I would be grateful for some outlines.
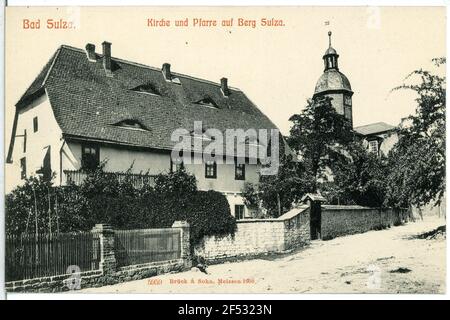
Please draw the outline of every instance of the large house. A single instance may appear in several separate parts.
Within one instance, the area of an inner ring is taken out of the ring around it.
[[[332,98],[331,103],[338,113],[344,115],[353,125],[352,104],[352,99],[353,93],[350,82],[346,76],[339,70],[338,60],[339,56],[337,52],[331,45],[331,32],[329,32],[329,46],[323,57],[324,65],[324,71],[317,82],[315,88],[313,98],[325,96]],[[358,134],[363,137],[364,144],[369,152],[379,155],[384,154],[385,156],[398,140],[398,128],[383,122],[378,122],[362,126],[356,127],[353,130]]]
[[[71,182],[79,183],[85,175],[84,170],[105,162],[105,172],[124,172],[128,170],[137,176],[145,178],[142,173],[152,175],[173,170],[181,163],[172,161],[171,152],[175,144],[170,135],[178,128],[187,128],[194,136],[194,121],[201,121],[204,128],[214,128],[223,131],[227,129],[276,129],[275,125],[238,89],[229,87],[226,77],[217,83],[172,72],[168,63],[164,64],[161,69],[112,57],[111,52],[111,43],[103,42],[101,54],[97,53],[93,44],[89,44],[83,49],[62,45],[57,50],[17,103],[11,139],[7,156],[7,163],[14,163],[22,179],[35,174],[49,175],[56,173],[55,185],[65,185]],[[186,171],[194,173],[200,190],[215,190],[224,193],[229,201],[232,214],[239,218],[248,217],[248,211],[244,206],[240,193],[245,181],[258,182],[259,163],[218,163],[208,161],[200,164],[185,164]],[[258,140],[244,142],[250,144],[258,144]],[[200,134],[199,139],[209,139]],[[261,147],[269,147],[261,143]]]

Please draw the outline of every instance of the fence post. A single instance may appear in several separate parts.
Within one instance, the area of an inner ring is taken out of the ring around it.
[[[99,233],[100,243],[100,270],[102,270],[104,274],[110,274],[116,272],[116,268],[117,264],[116,263],[114,243],[114,231],[111,225],[105,224],[96,224],[92,230],[92,232],[96,232]]]
[[[184,221],[175,221],[172,226],[172,228],[182,229],[181,230],[181,236],[180,234],[181,242],[181,259],[183,259],[185,268],[189,268],[193,265],[192,264],[190,248],[190,227],[188,222]]]

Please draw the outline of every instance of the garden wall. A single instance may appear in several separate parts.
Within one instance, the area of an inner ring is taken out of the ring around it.
[[[389,208],[385,209],[371,208],[359,206],[344,206],[322,205],[321,214],[321,238],[325,240],[334,238],[340,236],[366,232],[370,230],[377,230],[401,224],[404,220],[404,213]]]
[[[195,255],[200,256],[210,262],[218,262],[229,259],[251,257],[271,253],[281,253],[310,242],[309,212],[309,207],[303,206],[292,210],[278,218],[270,219],[246,219],[237,221],[237,228],[234,235],[224,236],[225,237],[211,236],[205,237],[194,249]]]

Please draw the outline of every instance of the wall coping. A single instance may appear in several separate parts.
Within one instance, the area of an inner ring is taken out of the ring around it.
[[[242,223],[263,222],[282,222],[288,220],[289,220],[300,214],[304,213],[309,207],[310,206],[304,205],[292,209],[284,214],[277,218],[270,218],[256,219],[258,218],[252,219],[247,219],[237,220],[236,223]]]
[[[345,210],[377,210],[379,211],[392,210],[392,208],[385,208],[373,207],[369,207],[354,205],[350,205],[346,206],[342,205],[322,205],[322,209],[325,210],[338,210],[336,211]]]
[[[260,219],[254,218],[256,219],[246,219],[236,220],[236,222],[237,224],[242,223],[252,223],[263,222],[261,223],[268,222],[266,223],[275,222],[280,222],[282,221],[276,218],[268,218]]]
[[[282,221],[291,219],[300,214],[306,211],[309,207],[308,205],[302,205],[292,209],[276,219],[278,220],[282,220]]]

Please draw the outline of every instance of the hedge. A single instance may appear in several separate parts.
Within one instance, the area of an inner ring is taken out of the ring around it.
[[[186,220],[191,226],[191,244],[197,244],[204,236],[211,235],[222,236],[235,233],[236,222],[230,211],[228,202],[223,194],[215,191],[197,191],[195,177],[183,171],[178,171],[174,173],[162,174],[157,177],[155,186],[146,186],[139,190],[132,188],[130,181],[119,182],[116,177],[103,174],[101,168],[90,173],[81,186],[56,187],[38,177],[34,177],[26,180],[24,185],[18,187],[6,196],[5,206],[6,218],[6,234],[19,234],[25,232],[36,232],[35,226],[37,223],[39,233],[79,231],[88,231],[97,223],[107,223],[118,229],[156,228],[171,227],[175,220]]]

